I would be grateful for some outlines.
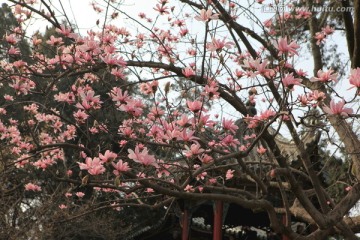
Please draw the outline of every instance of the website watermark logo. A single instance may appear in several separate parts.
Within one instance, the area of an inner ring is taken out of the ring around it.
[[[323,12],[340,12],[338,13],[345,12],[352,12],[354,11],[354,7],[331,6],[313,6],[309,8],[307,7],[298,7],[286,5],[265,5],[261,7],[261,11],[264,13],[275,13],[296,12],[312,12],[316,13]]]

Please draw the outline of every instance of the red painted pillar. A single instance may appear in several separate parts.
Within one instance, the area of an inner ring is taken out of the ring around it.
[[[287,220],[286,214],[284,214],[282,220],[283,223],[286,227],[288,225]],[[289,238],[284,234],[283,233],[282,240],[289,240]]]
[[[190,233],[189,229],[190,225],[189,220],[189,211],[188,209],[184,209],[183,215],[182,218],[182,240],[189,240],[189,231]]]
[[[222,230],[223,206],[223,202],[221,201],[216,201],[215,205],[214,218],[214,223],[213,236],[213,240],[221,240],[222,238]]]

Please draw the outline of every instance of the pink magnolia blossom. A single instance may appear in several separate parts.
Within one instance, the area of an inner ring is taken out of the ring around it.
[[[195,18],[196,20],[206,22],[211,20],[218,19],[218,14],[213,14],[211,10],[212,9],[208,9],[208,10],[203,9],[200,11],[200,15],[195,16]]]
[[[260,118],[258,119],[263,120],[267,120],[276,115],[276,112],[272,110],[268,109],[270,110],[266,110],[260,114]]]
[[[269,28],[271,28],[272,24],[273,24],[272,19],[268,19],[263,22],[264,27]]]
[[[158,88],[159,82],[155,80],[156,81],[153,81],[145,83],[140,84],[140,91],[143,93],[147,95],[154,94],[155,94]]]
[[[15,34],[13,34],[7,35],[6,33],[5,38],[6,42],[12,45],[15,45],[18,41],[18,40]]]
[[[189,32],[190,31],[186,28],[181,28],[179,31],[180,36],[182,37],[186,36]]]
[[[302,106],[307,106],[309,102],[308,96],[304,94],[301,95],[300,96],[299,94],[298,99]]]
[[[121,140],[120,142],[119,140],[119,145],[120,147],[124,147],[127,143],[127,141],[125,140]]]
[[[154,106],[150,109],[150,113],[148,114],[148,118],[152,120],[156,120],[155,119],[160,117],[164,115],[165,113],[165,111],[160,108],[156,106]]]
[[[128,92],[126,91],[123,93],[122,89],[117,87],[114,87],[109,94],[112,99],[112,101],[117,102],[121,104],[126,103],[129,99]]]
[[[288,44],[288,42],[287,37],[283,38],[279,38],[277,42],[276,46],[279,51],[279,56],[283,54],[288,54],[291,56],[296,54],[297,56],[298,54],[299,53],[295,50],[299,48],[299,45],[296,44],[295,41],[290,42],[290,44]]]
[[[194,136],[195,131],[186,131],[186,129],[184,129],[184,130],[178,133],[177,138],[180,140],[187,142],[193,142],[198,143],[199,138]]]
[[[308,96],[309,100],[315,101],[319,103],[320,102],[324,100],[326,98],[325,93],[317,90],[313,90],[315,91],[309,93]]]
[[[195,190],[192,185],[188,185],[183,189],[187,192],[194,192]]]
[[[215,178],[210,178],[209,180],[209,184],[215,184],[217,181],[217,179]]]
[[[233,170],[229,169],[228,171],[227,169],[226,176],[226,180],[229,180],[233,178],[234,176],[234,174],[233,174],[235,170]]]
[[[199,180],[204,180],[207,175],[207,172],[204,172],[200,173],[199,176],[198,174],[196,178],[199,182]]]
[[[215,81],[210,81],[204,88],[204,92],[202,94],[203,96],[207,96],[210,98],[208,99],[213,99],[218,98],[220,93],[217,91],[219,90],[218,83]]]
[[[196,56],[197,52],[197,50],[192,48],[191,48],[187,50],[187,54],[191,56]]]
[[[82,40],[82,42],[83,44],[77,47],[78,50],[83,53],[83,58],[86,58],[87,61],[91,61],[92,59],[92,55],[89,53],[98,54],[102,51],[100,49],[99,42],[95,40],[94,41],[94,37],[88,37]]]
[[[63,40],[62,42],[63,39],[61,37],[57,38],[52,35],[51,35],[49,40],[46,41],[46,43],[53,46],[57,46],[63,44]]]
[[[78,123],[85,123],[85,120],[90,116],[82,110],[78,110],[77,112],[73,114],[74,117]]]
[[[181,27],[185,25],[185,21],[183,20],[177,19],[170,25],[174,26],[177,25],[175,26]]]
[[[181,134],[179,130],[177,129],[174,129],[170,130],[166,130],[165,134],[162,135],[162,138],[165,140],[169,140],[169,141],[177,139],[179,139],[179,135]]]
[[[95,92],[92,90],[90,90],[86,92],[82,92],[79,94],[82,101],[81,103],[77,103],[76,106],[79,109],[87,110],[92,109],[100,109],[102,101],[100,101],[100,97],[99,95],[95,96]]]
[[[336,103],[335,102],[333,98],[330,103],[330,109],[327,105],[323,106],[323,111],[328,114],[331,115],[339,115],[344,117],[348,117],[348,114],[352,114],[353,112],[354,111],[350,108],[344,108],[345,102],[343,99],[340,101]]]
[[[118,133],[123,135],[127,137],[133,137],[134,135],[133,129],[130,127],[119,127]]]
[[[195,100],[197,101],[193,101],[193,102],[188,100],[187,103],[188,108],[193,112],[195,113],[201,110],[203,106],[203,103],[202,102]]]
[[[40,168],[44,170],[49,166],[54,165],[56,163],[54,159],[49,156],[45,156],[47,157],[40,159],[33,163],[33,167],[34,166],[38,168]]]
[[[257,148],[257,152],[261,155],[262,155],[268,150],[262,146],[261,146]]]
[[[302,8],[294,10],[296,11],[296,15],[295,18],[298,19],[307,19],[311,17],[312,13],[310,11],[303,9],[305,8]]]
[[[11,55],[19,55],[21,53],[19,48],[14,48],[16,47],[11,46],[8,51],[8,54]]]
[[[93,158],[87,157],[85,161],[85,163],[82,163],[78,162],[79,166],[81,170],[86,170],[92,175],[99,175],[105,172],[106,169],[104,168],[103,164],[100,159],[96,157],[92,159]]]
[[[154,137],[152,138],[156,139],[161,136],[162,136],[163,132],[163,129],[156,125],[152,125],[150,129],[146,135],[150,137]]]
[[[66,209],[68,207],[64,204],[60,204],[59,207],[61,209]]]
[[[208,50],[212,52],[215,51],[220,51],[224,48],[228,48],[228,49],[232,48],[233,45],[235,45],[234,43],[230,41],[226,42],[225,38],[222,39],[224,40],[220,40],[218,39],[212,38],[212,39],[211,43],[208,43],[207,46]]]
[[[25,186],[25,190],[28,191],[33,191],[37,192],[41,191],[41,187],[35,184],[31,183],[27,183]]]
[[[257,71],[256,74],[260,74],[268,78],[271,78],[275,76],[276,72],[272,69],[266,68],[268,64],[268,60],[265,60],[260,63],[261,59],[257,59],[257,60],[253,62],[253,67],[255,67]]]
[[[13,66],[17,68],[22,68],[28,65],[27,62],[23,61],[24,60],[19,60],[14,62],[13,61]],[[22,78],[16,78],[23,81],[25,81],[28,79]]]
[[[125,79],[126,77],[124,73],[124,69],[122,68],[112,68],[111,73],[113,75],[118,79]]]
[[[183,75],[187,78],[189,78],[195,75],[195,74],[194,70],[190,67],[187,67],[182,70]]]
[[[242,138],[246,141],[257,137],[257,135],[256,134],[252,134],[250,135],[246,135]]]
[[[296,70],[297,75],[301,76],[302,77],[306,77],[308,75],[307,72],[306,73],[303,69],[300,69]]]
[[[267,118],[268,116],[266,112],[264,112],[263,114],[262,112],[263,117],[257,116],[252,116],[254,117],[249,116],[245,117],[248,128],[255,128],[259,125],[262,120],[267,120],[266,116]],[[269,117],[271,117],[270,115]]]
[[[158,178],[161,178],[162,176],[166,177],[170,176],[170,172],[167,170],[165,169],[167,169],[171,166],[167,164],[163,164],[162,167],[163,168],[157,168],[157,174]]]
[[[185,146],[186,150],[183,152],[185,156],[189,158],[195,155],[198,155],[204,152],[204,149],[201,148],[200,144],[192,144],[190,147],[190,148],[187,146]]]
[[[190,125],[190,120],[186,114],[183,114],[179,120],[178,119],[176,123],[180,126],[184,127],[188,125]]]
[[[293,75],[293,73],[289,73],[291,74],[286,74],[284,78],[282,78],[282,82],[284,86],[285,87],[291,90],[293,90],[293,87],[296,85],[300,85],[302,81],[303,80],[299,78],[295,78]]]
[[[317,77],[314,77],[310,78],[310,81],[313,82],[317,82],[317,81],[325,83],[327,82],[331,82],[332,81],[337,82],[337,78],[338,74],[333,72],[335,71],[331,69],[329,69],[329,70],[325,72],[322,70],[318,70],[317,75]]]
[[[67,170],[66,175],[70,177],[70,175],[71,177],[73,173],[72,170]]]
[[[328,24],[326,27],[322,28],[322,33],[323,31],[326,35],[330,35],[334,33],[335,29],[334,28],[329,26]]]
[[[234,124],[234,120],[230,119],[227,119],[223,118],[222,123],[223,129],[225,130],[232,131],[230,132],[234,133],[238,130],[238,126]]]
[[[29,79],[23,78],[16,78],[9,86],[13,88],[17,93],[18,94],[22,94],[27,95],[30,91],[31,89],[35,88],[35,83]],[[15,66],[15,61],[14,64],[13,62],[14,66]],[[19,61],[16,62],[20,63]]]
[[[65,36],[70,38],[77,39],[78,37],[79,36],[75,33],[73,33],[71,28],[67,28],[66,26],[62,25],[61,24],[60,28],[56,28],[56,32],[57,32]]]
[[[14,101],[14,97],[10,95],[6,94],[5,93],[4,98],[6,101]]]
[[[59,102],[66,102],[70,104],[74,103],[75,101],[75,97],[74,93],[70,92],[64,93],[59,92],[61,93],[59,93],[55,95],[54,94],[54,99]]]
[[[231,134],[232,135],[227,135],[223,138],[221,140],[221,145],[226,146],[224,147],[229,146],[237,147],[235,146],[241,143],[237,140],[239,139],[233,138],[235,137]]]
[[[324,42],[325,42],[326,36],[323,32],[317,32],[314,38],[317,40],[316,44],[319,45]]]
[[[42,39],[38,39],[35,35],[32,39],[32,43],[35,47],[36,46],[42,43]]]
[[[198,120],[198,124],[201,126],[207,126],[213,128],[216,123],[216,122],[210,119],[210,115],[208,115],[200,114],[200,117],[193,118],[194,123],[196,123],[197,119]]]
[[[239,151],[243,152],[247,150],[247,147],[245,145],[241,145],[238,149],[239,149]]]
[[[108,150],[106,150],[104,154],[104,155],[100,153],[99,156],[99,157],[103,163],[107,162],[111,162],[117,158],[117,154]]]
[[[159,5],[161,4],[156,4],[156,7],[153,8],[154,10],[159,12],[160,14],[161,15],[168,14],[171,13],[167,10],[169,10],[169,7],[168,7],[163,4]]]
[[[202,154],[202,155],[198,157],[203,164],[207,164],[213,162],[213,158],[209,155],[205,154]]]
[[[355,68],[357,69],[353,69],[352,68],[351,73],[349,77],[349,81],[351,85],[353,85],[352,89],[353,88],[355,87],[359,89],[360,89],[360,68]]]
[[[130,167],[129,167],[127,162],[123,162],[123,160],[119,160],[116,164],[113,162],[112,161],[112,166],[116,169],[113,171],[114,175],[119,176],[121,172],[125,172],[130,170]]]
[[[118,109],[122,111],[126,112],[136,117],[140,116],[143,112],[144,105],[142,101],[139,99],[135,99],[129,98],[126,104],[121,104]]]
[[[85,195],[85,193],[81,192],[76,192],[75,195],[80,198],[83,198]]]
[[[237,78],[239,79],[246,74],[242,71],[238,69],[236,69],[234,73]]]
[[[256,59],[250,58],[243,60],[243,64],[241,66],[246,69],[253,70],[255,70],[260,63],[261,61],[261,59],[259,58]],[[266,59],[264,62],[267,63]]]
[[[122,57],[118,56],[114,56],[110,54],[108,54],[104,57],[100,57],[104,62],[105,63],[108,65],[112,66],[116,66],[125,67],[127,63],[126,62]]]
[[[98,12],[96,13],[100,13],[104,10],[103,9],[97,6],[95,2],[93,2],[89,4],[93,7],[94,11]]]
[[[151,165],[157,167],[158,165],[154,156],[149,154],[147,149],[145,146],[141,152],[138,144],[135,148],[135,151],[128,149],[129,154],[128,155],[129,158],[138,163],[140,163],[146,166]]]

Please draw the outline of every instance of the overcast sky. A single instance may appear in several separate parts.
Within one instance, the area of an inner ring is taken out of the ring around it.
[[[60,19],[64,19],[63,14],[63,7],[69,19],[72,23],[77,25],[81,31],[92,29],[96,27],[96,22],[99,18],[101,25],[103,20],[104,12],[100,16],[95,12],[90,4],[94,0],[54,0],[49,0],[56,12],[56,16]],[[150,16],[151,12],[156,12],[148,10],[151,9],[156,5],[157,1],[155,0],[124,0],[123,6],[119,7],[131,16],[137,16],[139,12],[143,12]],[[38,30],[44,29],[45,25],[51,25],[45,21],[37,16],[33,14],[34,20],[33,18],[29,27],[31,32]],[[11,1],[0,0],[0,4],[5,3],[12,5]],[[97,1],[101,4],[105,1],[99,0]],[[109,10],[110,15],[113,10]],[[60,5],[60,1],[61,1],[62,5]]]
[[[99,15],[91,8],[93,7],[89,4],[95,0],[49,0],[47,1],[53,5],[59,19],[64,19],[62,6],[71,22],[79,27],[79,31],[84,34],[87,30],[92,29],[96,30],[96,24],[97,20],[100,20],[100,27],[102,26],[105,12]],[[138,13],[143,12],[149,17],[155,19],[157,13],[151,9],[157,4],[158,0],[123,0],[120,9],[128,14],[132,17],[137,17]],[[309,53],[309,48],[303,47],[300,52],[300,57],[298,57],[295,63],[298,68],[302,68],[308,72],[310,78],[312,75],[312,68],[313,62]],[[41,18],[34,14],[27,32],[30,34],[38,30],[44,30],[46,25],[51,25]],[[251,11],[262,21],[271,17],[274,14],[268,13],[261,12],[261,5],[255,5],[257,4],[251,6]],[[136,28],[140,27],[133,22],[125,20],[118,20],[114,24],[120,26],[124,26],[131,30],[142,30]],[[350,86],[348,85],[347,76],[344,76],[345,81],[339,81],[338,88],[342,92],[347,92]],[[326,43],[329,45],[335,42],[340,36],[335,35],[329,37]],[[198,29],[197,25],[187,26],[193,30]],[[0,0],[0,3],[7,3],[11,6],[11,2],[4,0]],[[348,101],[347,97],[351,97],[353,95],[348,93],[349,94],[342,94]],[[97,0],[97,2],[104,4],[104,10],[106,6],[104,0]],[[246,14],[244,14],[241,21],[247,20]],[[346,48],[344,44],[342,52],[346,52]],[[255,27],[256,29],[256,25],[250,24],[250,28]],[[109,14],[113,13],[113,9],[109,9]],[[120,16],[119,19],[124,19],[124,16]],[[177,1],[172,2],[175,6]],[[195,16],[194,12],[189,13]],[[257,12],[261,13],[263,14],[255,14]],[[353,88],[351,92],[356,91]],[[62,7],[60,4],[61,1]]]

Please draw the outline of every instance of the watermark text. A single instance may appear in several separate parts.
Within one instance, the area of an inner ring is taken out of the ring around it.
[[[302,12],[316,12],[314,13],[323,12],[353,12],[355,8],[351,7],[343,7],[337,6],[339,7],[329,6],[312,6],[311,8],[305,7],[298,7],[283,5],[269,5],[265,6],[262,6],[261,10],[265,13],[274,13],[293,12],[297,12],[295,13]]]

